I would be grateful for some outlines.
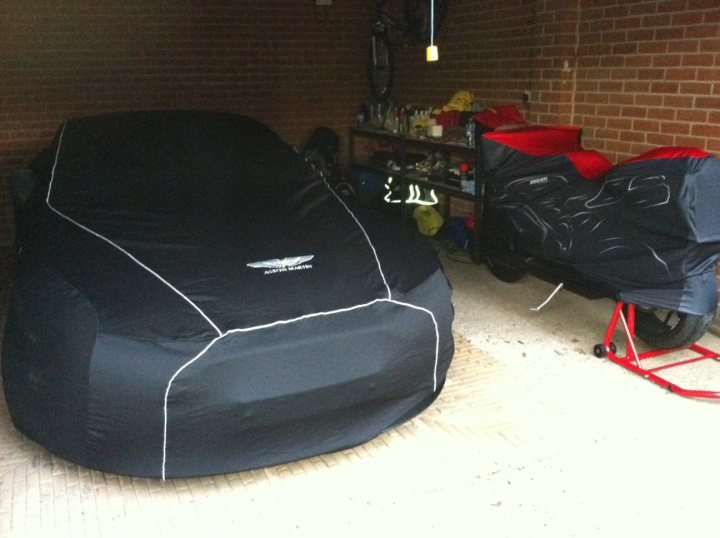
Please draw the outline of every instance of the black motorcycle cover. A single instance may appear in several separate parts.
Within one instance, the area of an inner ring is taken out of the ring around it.
[[[508,250],[519,256],[540,258],[572,268],[607,290],[618,299],[642,306],[662,308],[697,315],[714,313],[717,303],[717,287],[715,275],[720,247],[720,161],[706,152],[690,148],[659,148],[613,167],[596,152],[581,150],[578,127],[524,129],[519,131],[486,133],[481,140],[486,172],[488,239],[494,248]]]
[[[453,352],[451,290],[432,249],[413,229],[380,215],[369,213],[336,195],[322,176],[312,171],[296,151],[268,128],[247,118],[229,114],[182,111],[162,111],[118,114],[67,121],[51,148],[36,160],[37,189],[21,209],[22,249],[3,347],[3,379],[7,402],[15,425],[34,440],[66,459],[100,470],[136,476],[170,477],[212,474],[271,465],[359,444],[424,409],[440,392]]]

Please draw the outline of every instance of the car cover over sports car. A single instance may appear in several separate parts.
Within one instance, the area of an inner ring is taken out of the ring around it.
[[[212,474],[272,465],[356,445],[415,415],[431,403],[441,390],[453,352],[451,291],[432,249],[411,227],[355,206],[332,191],[326,179],[267,127],[246,117],[223,113],[188,111],[154,111],[111,114],[68,121],[16,186],[18,233],[20,252],[3,347],[2,371],[6,398],[15,426],[29,437],[64,458],[95,469],[122,474],[163,478]]]

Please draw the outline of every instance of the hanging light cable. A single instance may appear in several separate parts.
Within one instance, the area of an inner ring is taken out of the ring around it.
[[[438,47],[434,45],[434,0],[430,0],[430,44],[426,50],[426,61],[431,62],[438,61],[439,55]]]

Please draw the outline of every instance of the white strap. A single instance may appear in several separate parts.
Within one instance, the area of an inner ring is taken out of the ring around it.
[[[533,307],[529,309],[532,311],[540,311],[545,305],[549,303],[556,294],[563,288],[564,284],[564,283],[561,282],[547,298],[543,303],[536,307]]]

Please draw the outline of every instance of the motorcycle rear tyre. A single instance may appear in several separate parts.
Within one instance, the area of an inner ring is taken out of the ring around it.
[[[485,259],[486,264],[492,275],[503,282],[510,283],[515,283],[522,279],[527,273],[525,269],[517,266],[512,263],[502,259],[501,257],[494,255],[488,255]]]
[[[664,310],[642,310],[636,308],[635,330],[636,336],[655,349],[672,349],[686,347],[696,342],[706,333],[714,317],[713,314],[704,315],[696,315]],[[664,316],[664,320],[660,319],[659,315]]]

